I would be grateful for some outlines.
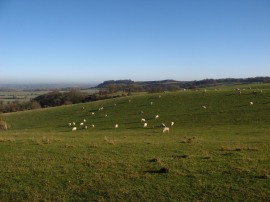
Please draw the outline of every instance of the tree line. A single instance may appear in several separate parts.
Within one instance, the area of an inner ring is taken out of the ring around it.
[[[110,95],[107,90],[101,90],[97,93],[91,94],[84,93],[82,92],[78,89],[73,89],[67,92],[60,92],[59,90],[55,90],[51,92],[41,95],[29,101],[20,102],[18,101],[17,100],[5,103],[2,101],[0,101],[0,112],[6,113],[11,112],[22,111],[41,108],[54,107],[64,105],[74,104],[94,101],[118,97],[121,95]]]
[[[214,86],[233,84],[252,83],[270,83],[270,77],[255,77],[253,78],[243,78],[235,79],[237,78],[214,79],[209,79],[189,81],[164,80],[160,81],[151,81],[139,82],[135,82],[131,80],[113,80],[105,81],[97,86],[97,88],[105,88],[111,93],[119,91],[132,92],[138,92],[142,91],[147,92],[151,92],[174,91],[185,88],[188,89],[193,89]]]

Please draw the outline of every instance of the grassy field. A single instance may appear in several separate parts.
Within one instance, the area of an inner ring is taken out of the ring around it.
[[[1,90],[0,93],[0,101],[3,101],[4,103],[16,101],[22,102],[26,102],[39,96],[53,91],[54,90],[8,90]],[[98,89],[81,89],[80,92],[88,94],[92,94],[98,92]],[[59,91],[62,92],[68,92],[66,91]]]
[[[0,101],[3,101],[4,103],[16,101],[23,102],[29,101],[34,98],[40,95],[45,94],[51,91],[36,91],[28,90],[30,91],[20,90],[13,90],[11,91],[0,91]]]
[[[270,201],[270,85],[254,85],[223,87],[219,90],[209,89],[205,94],[203,90],[156,94],[147,94],[88,103],[6,114],[1,117],[12,127],[7,131],[0,131],[0,150],[1,154],[0,163],[0,201],[181,201]],[[174,126],[170,128],[170,133],[162,134],[161,122],[169,125],[172,121],[176,122]],[[68,122],[76,122],[77,130],[72,132]],[[82,129],[79,125],[85,118],[88,129]],[[147,128],[142,128],[141,118],[145,118],[148,124]],[[246,88],[240,94],[233,90],[235,88]],[[119,128],[114,128],[115,124],[119,124]],[[153,118],[159,114],[159,119]],[[97,109],[104,107],[101,112]],[[203,110],[202,105],[208,107]],[[89,127],[94,124],[94,128]]]

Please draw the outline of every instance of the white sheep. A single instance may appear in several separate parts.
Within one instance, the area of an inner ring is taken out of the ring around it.
[[[153,102],[150,102],[151,105],[153,105]]]
[[[83,128],[83,129],[87,129],[88,128],[86,124]]]
[[[171,128],[174,124],[174,122],[171,122]]]
[[[206,106],[202,106],[203,109],[207,109],[207,107]]]
[[[143,126],[145,129],[147,127],[147,123],[145,122]]]
[[[115,124],[115,128],[118,128],[118,124]]]
[[[76,131],[77,129],[78,128],[74,127],[73,126],[72,131]]]
[[[162,131],[163,133],[168,132],[169,134],[169,127],[164,127]]]
[[[141,122],[145,122],[146,120],[147,119],[143,118],[142,117]]]
[[[93,128],[96,126],[93,124],[90,126]]]
[[[93,112],[90,114],[95,115],[95,113]]]
[[[161,123],[161,127],[165,127],[167,126],[163,123]]]
[[[105,114],[105,118],[106,117],[109,115]]]
[[[80,126],[83,126],[85,124],[82,122],[81,121]]]
[[[250,101],[250,105],[253,105],[255,103],[251,102]]]
[[[82,121],[86,122],[86,119],[85,119]]]
[[[73,123],[74,127],[76,124],[74,121]]]
[[[73,123],[69,123],[69,126],[73,125],[71,124]]]
[[[158,119],[159,117],[159,115],[157,115],[156,114],[155,119]]]

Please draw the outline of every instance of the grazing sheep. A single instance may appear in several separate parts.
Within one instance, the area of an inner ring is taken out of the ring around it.
[[[153,102],[150,102],[151,105],[153,105]]]
[[[109,115],[105,114],[105,118],[106,117]]]
[[[146,121],[144,117],[143,119],[142,117],[141,122],[145,122]]]
[[[141,114],[143,114],[144,113],[141,109]]]
[[[84,122],[86,122],[86,119],[84,119]]]
[[[158,119],[159,117],[159,115],[157,115],[156,114],[155,119]]]
[[[71,124],[73,123],[69,123],[69,126],[73,125]]]
[[[161,127],[165,127],[167,126],[163,123],[161,123]]]
[[[74,127],[76,124],[74,121],[73,123]]]
[[[80,126],[83,126],[85,124],[82,122],[81,121]]]
[[[250,105],[253,105],[255,103],[251,102],[250,101]]]
[[[169,127],[164,127],[162,131],[163,133],[168,132],[169,134]]]
[[[171,122],[171,128],[174,124],[174,122]]]
[[[78,128],[74,127],[73,126],[72,131],[76,131],[77,129]]]
[[[84,129],[87,129],[88,127],[86,125],[82,128]]]
[[[93,124],[90,126],[93,128],[96,126]]]
[[[86,109],[84,108],[86,107],[82,107],[82,110]]]
[[[90,114],[95,115],[95,113],[93,112]]]
[[[207,107],[206,106],[202,106],[203,109],[207,109]]]
[[[115,124],[115,128],[118,128],[118,124]]]
[[[144,123],[143,127],[146,128],[147,127],[147,123]]]

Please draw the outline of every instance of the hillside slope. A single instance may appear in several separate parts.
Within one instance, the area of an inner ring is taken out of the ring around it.
[[[0,201],[270,201],[270,152],[269,148],[270,136],[270,85],[242,85],[221,88],[195,91],[181,91],[172,93],[152,94],[146,94],[81,104],[14,113],[4,114],[3,119],[12,127],[7,131],[0,131]],[[160,126],[161,122],[169,126],[171,121],[175,122],[169,133],[163,134]],[[77,131],[72,131],[72,126],[67,126],[71,122],[76,122]],[[145,118],[148,124],[148,128],[144,128],[140,118]],[[88,129],[82,129],[81,122],[88,125]],[[233,89],[240,88],[241,94]],[[158,119],[154,119],[156,115],[160,115]],[[115,129],[115,123],[120,126]],[[94,123],[94,128],[90,127]]]
[[[184,91],[172,93],[150,94],[100,101],[88,103],[36,110],[8,114],[4,116],[6,121],[10,124],[12,130],[33,129],[44,130],[67,131],[71,129],[67,127],[69,122],[76,122],[77,125],[85,119],[88,126],[92,124],[96,125],[96,130],[101,130],[112,129],[117,122],[120,126],[119,129],[142,129],[141,118],[145,118],[149,127],[156,128],[162,123],[169,125],[173,120],[176,124],[175,127],[191,127],[210,125],[266,125],[270,123],[269,113],[265,113],[270,110],[270,89],[263,89],[262,93],[258,90],[245,90],[240,94],[231,87],[222,90],[194,91]],[[155,115],[159,115],[159,119],[155,120]],[[206,105],[207,109],[201,107]],[[250,106],[250,102],[255,103]],[[93,111],[96,115],[91,115]],[[99,111],[102,106],[104,109]],[[265,88],[269,86],[264,85]]]

